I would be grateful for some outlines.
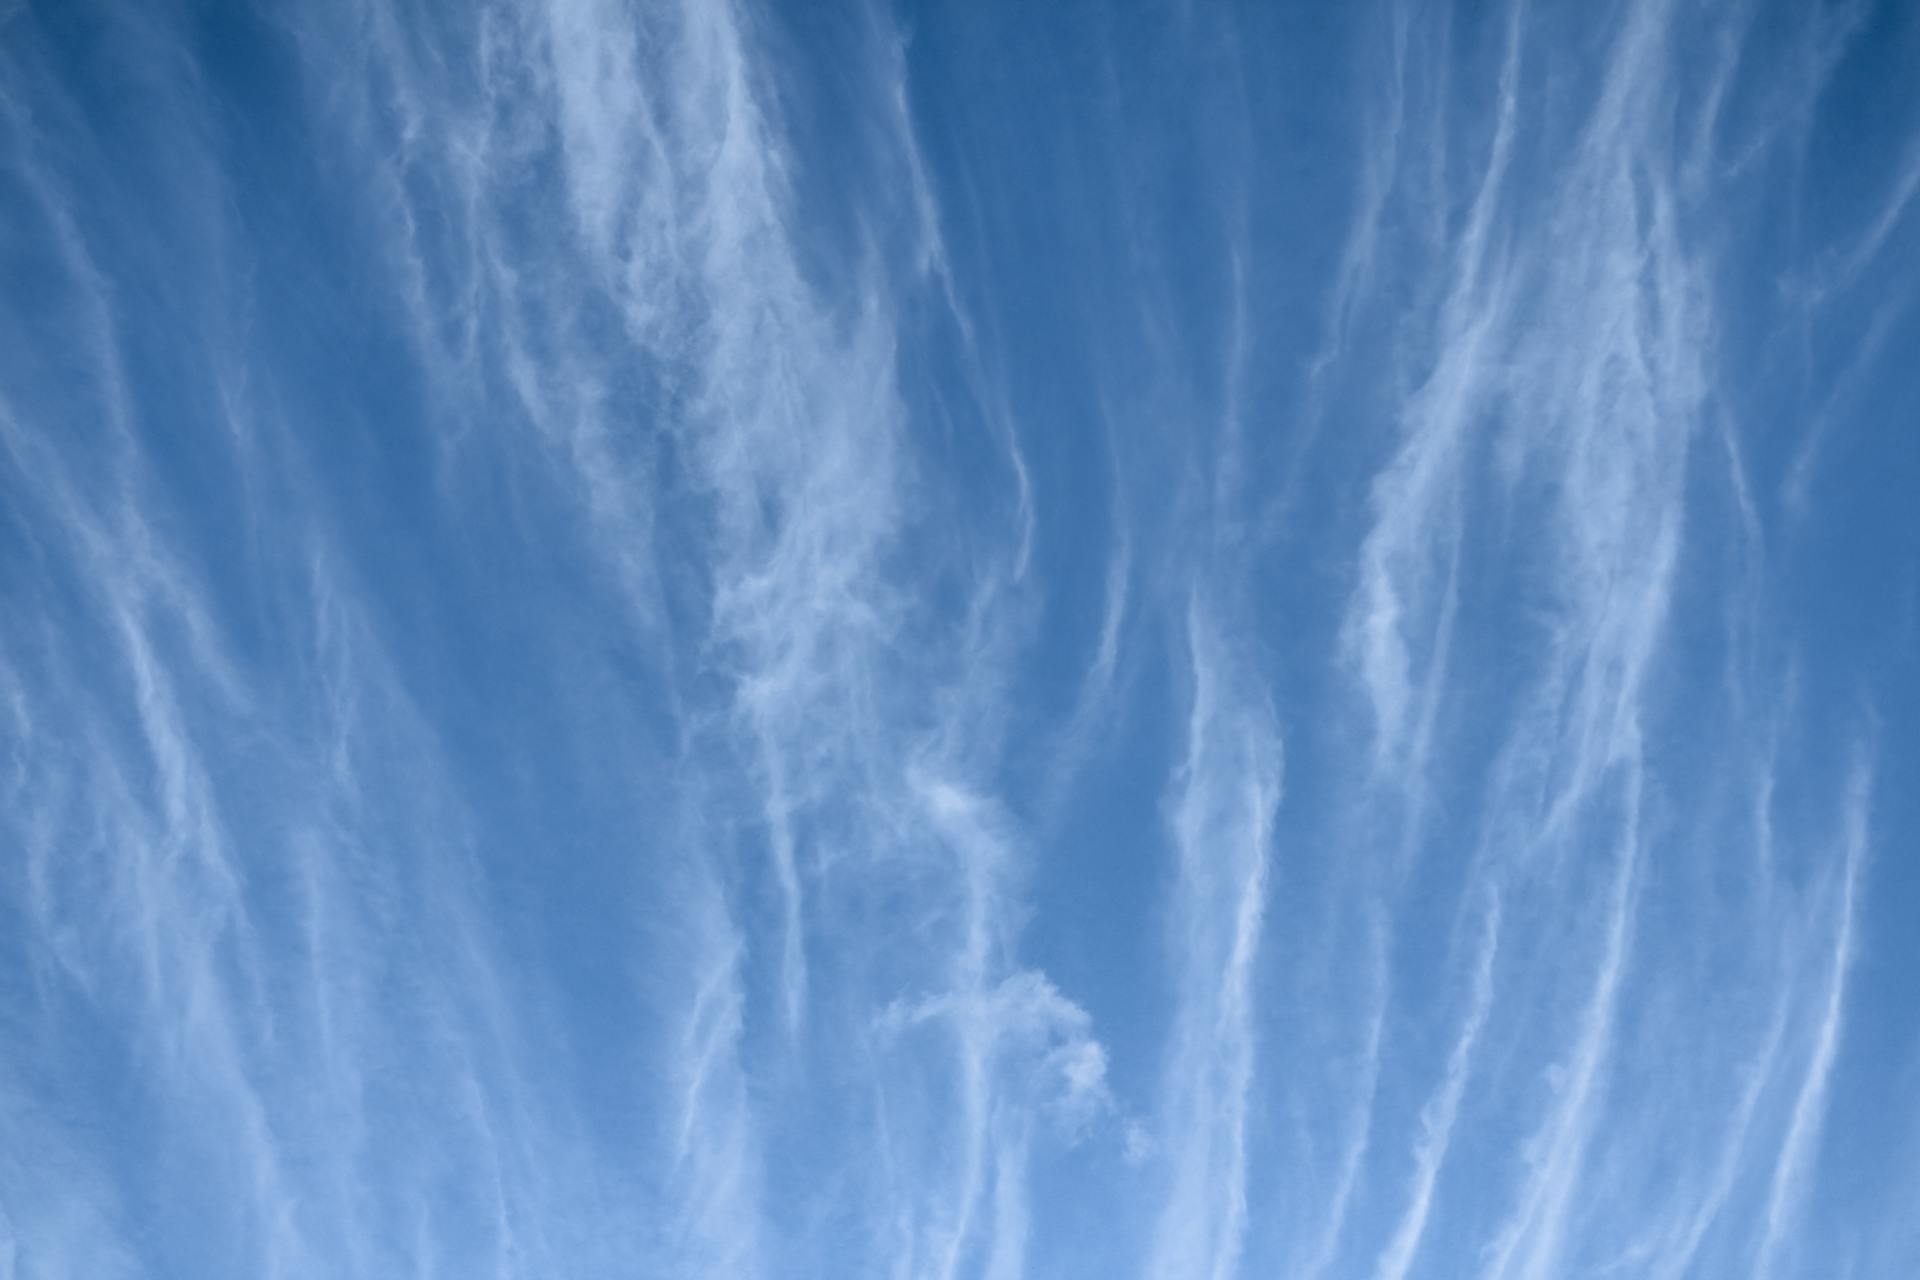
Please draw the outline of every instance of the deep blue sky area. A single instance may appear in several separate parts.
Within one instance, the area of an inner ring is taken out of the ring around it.
[[[745,0],[0,4],[0,1280],[402,1277],[1479,1280],[1888,1280],[1920,1274],[1920,792],[1920,380],[1920,9],[1899,2],[779,4]]]

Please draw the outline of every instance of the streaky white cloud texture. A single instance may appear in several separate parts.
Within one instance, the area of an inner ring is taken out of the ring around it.
[[[1920,878],[1914,872],[1920,452],[1906,352],[1920,339],[1920,19],[1899,4],[1071,4],[584,0],[112,5],[76,0],[0,11],[0,1277],[629,1277],[1141,1280],[1904,1276],[1920,1270],[1920,1124],[1895,1105],[1920,1081]]]

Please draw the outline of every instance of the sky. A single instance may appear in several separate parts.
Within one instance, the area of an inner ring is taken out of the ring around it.
[[[1920,380],[1920,8],[1894,0],[1495,2],[483,0],[0,1],[0,1280],[617,1277],[669,1280],[1889,1278],[1920,1271]]]

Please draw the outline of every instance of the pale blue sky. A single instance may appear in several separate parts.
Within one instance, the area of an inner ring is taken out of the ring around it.
[[[1876,3],[774,4],[747,0],[0,4],[0,1279],[478,1277],[1304,1280],[1898,1277],[1920,1274],[1920,701],[1920,313],[1920,8]]]

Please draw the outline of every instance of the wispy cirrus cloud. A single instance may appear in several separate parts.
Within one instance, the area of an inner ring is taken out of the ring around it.
[[[1898,1271],[1915,1240],[1845,1194],[1850,1160],[1896,1187],[1914,1171],[1860,1118],[1914,1038],[1887,980],[1906,960],[1904,880],[1874,873],[1912,819],[1888,782],[1907,753],[1905,615],[1875,585],[1911,576],[1894,354],[1911,329],[1912,146],[1891,70],[1916,33],[1886,6],[1427,9],[880,7],[823,17],[756,3],[503,0],[434,12],[363,0],[333,11],[11,13],[0,91],[0,850],[0,1275],[1108,1276],[1697,1274]]]
[[[1247,1220],[1248,1119],[1256,1068],[1255,983],[1270,880],[1274,815],[1280,800],[1281,752],[1279,736],[1259,695],[1246,687],[1206,605],[1196,598],[1187,619],[1191,690],[1184,760],[1169,800],[1169,821],[1178,869],[1169,922],[1169,948],[1177,978],[1160,1141],[1171,1179],[1155,1233],[1148,1274],[1224,1277],[1238,1272]]]

